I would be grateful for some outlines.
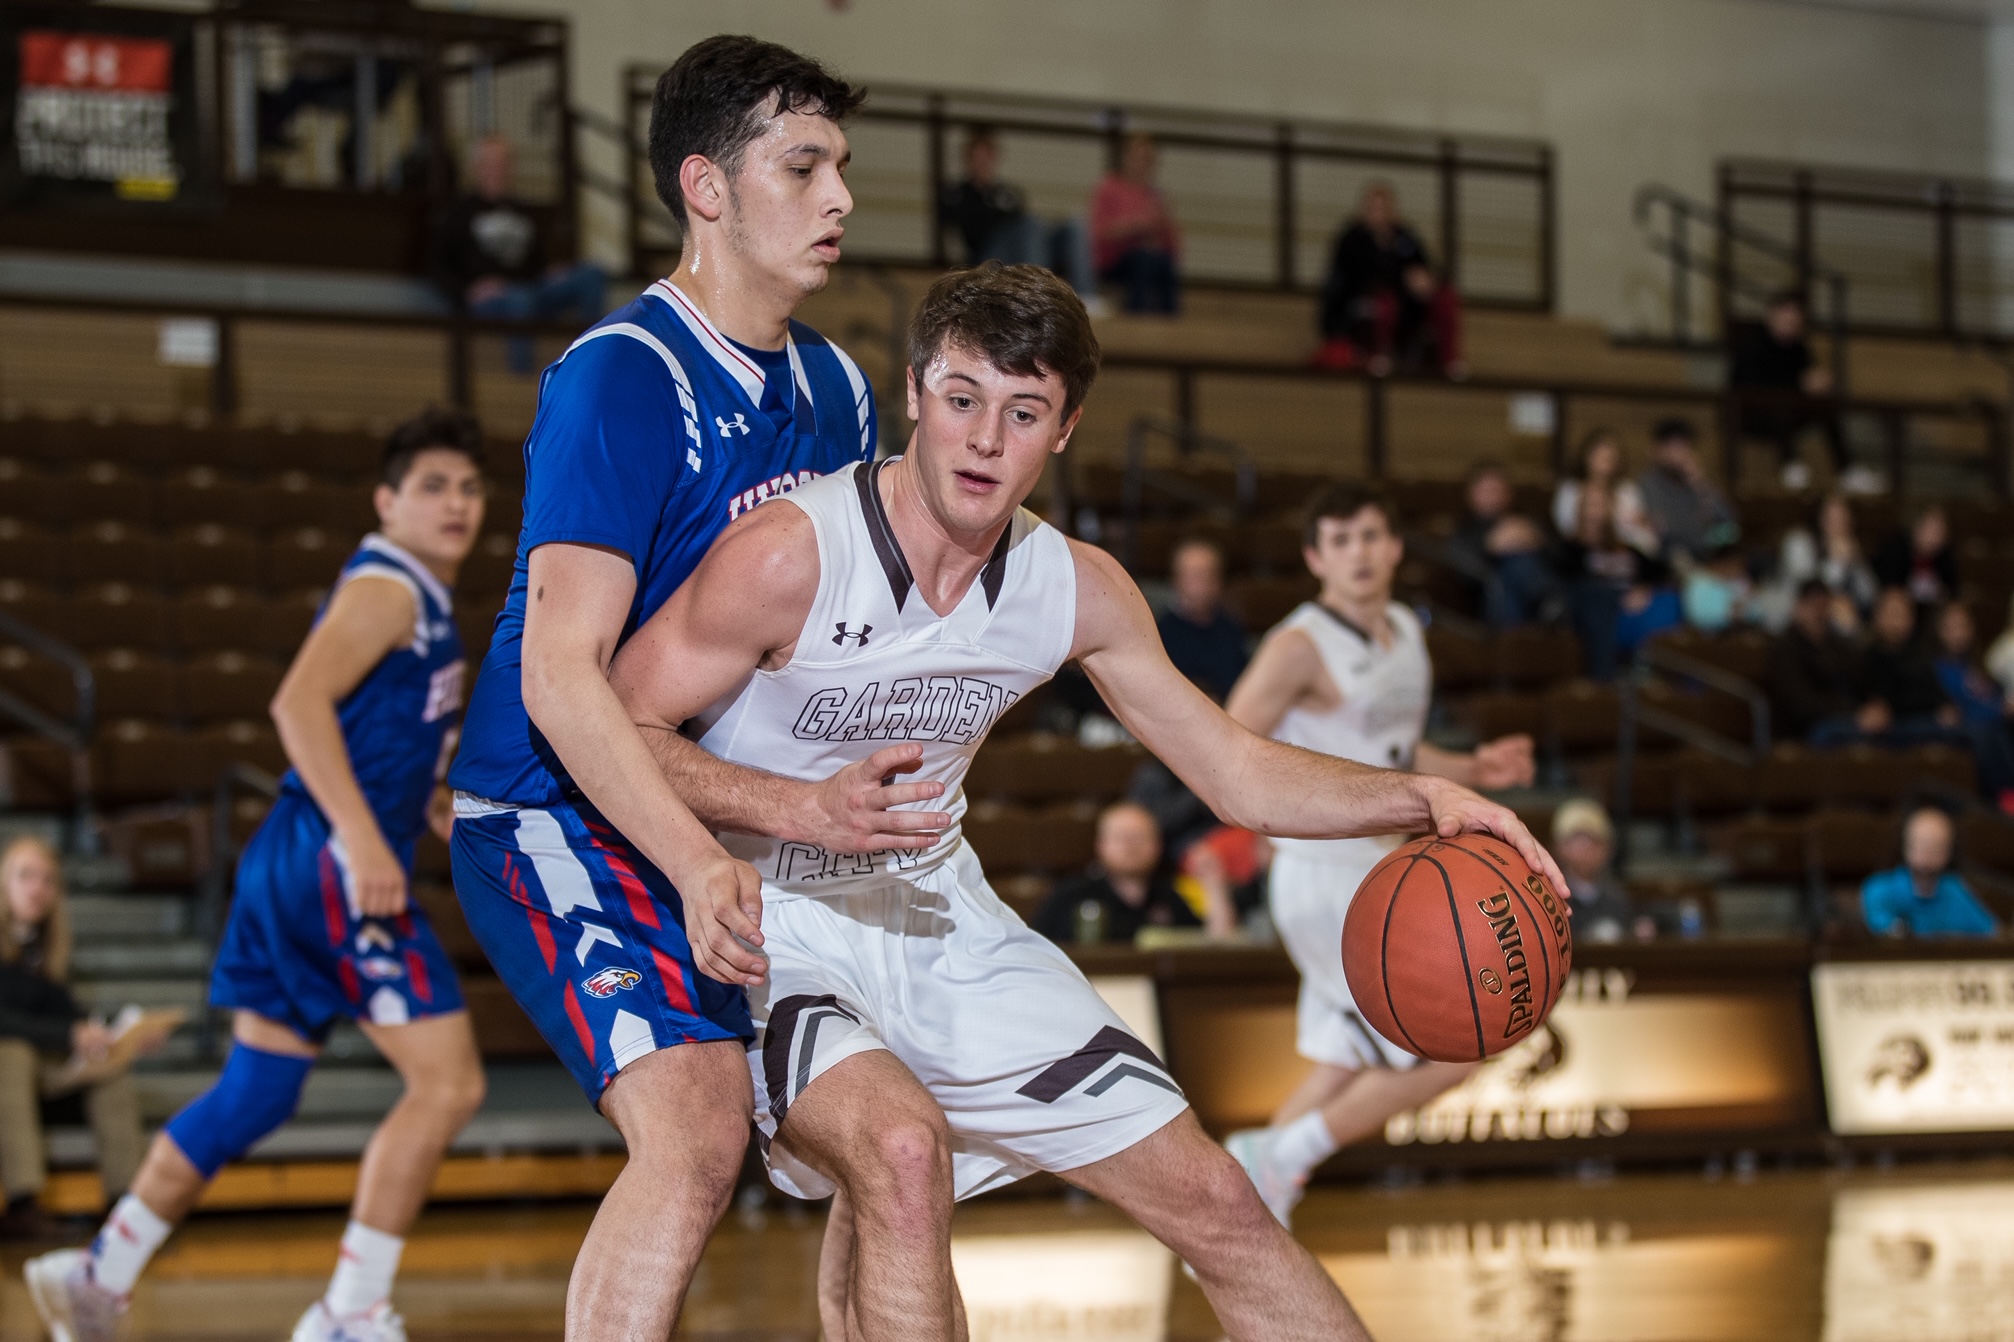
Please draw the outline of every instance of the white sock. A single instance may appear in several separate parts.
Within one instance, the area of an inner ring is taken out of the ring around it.
[[[103,1225],[90,1250],[92,1278],[101,1287],[119,1296],[129,1295],[148,1262],[174,1228],[129,1192],[119,1200]]]
[[[1278,1131],[1270,1153],[1270,1162],[1297,1180],[1305,1179],[1318,1165],[1338,1149],[1338,1144],[1330,1133],[1322,1113],[1317,1110],[1301,1116]]]
[[[361,1314],[388,1298],[403,1249],[404,1239],[374,1229],[352,1220],[348,1225],[341,1242],[339,1261],[324,1299],[330,1314],[339,1319]]]

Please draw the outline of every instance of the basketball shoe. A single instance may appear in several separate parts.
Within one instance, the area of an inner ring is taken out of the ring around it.
[[[113,1342],[129,1301],[99,1286],[91,1276],[89,1252],[82,1249],[61,1249],[33,1259],[24,1266],[24,1276],[35,1307],[54,1342]]]
[[[338,1319],[328,1309],[325,1301],[318,1300],[301,1318],[293,1332],[291,1342],[408,1342],[403,1320],[385,1300],[361,1313]]]
[[[1225,1148],[1246,1171],[1266,1206],[1283,1226],[1291,1229],[1291,1213],[1305,1193],[1305,1175],[1282,1169],[1273,1158],[1279,1130],[1271,1128],[1254,1128],[1234,1132],[1225,1139]]]

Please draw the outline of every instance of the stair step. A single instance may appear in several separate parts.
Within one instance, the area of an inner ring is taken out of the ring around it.
[[[178,975],[203,976],[208,972],[211,951],[206,942],[192,938],[159,939],[152,940],[84,943],[77,946],[73,956],[73,969],[81,977],[97,980],[158,979]]]
[[[186,936],[191,922],[191,901],[187,896],[167,894],[123,895],[99,894],[72,894],[69,899],[69,910],[73,931],[79,942]]]

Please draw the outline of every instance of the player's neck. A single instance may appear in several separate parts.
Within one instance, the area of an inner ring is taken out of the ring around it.
[[[1341,616],[1382,646],[1389,642],[1391,634],[1388,612],[1390,597],[1389,590],[1368,596],[1351,597],[1324,588],[1317,600],[1334,613]]]
[[[689,243],[669,280],[725,337],[757,350],[780,350],[786,345],[789,323],[804,294],[761,273],[730,249],[719,245],[705,246],[696,241]]]
[[[428,555],[405,539],[389,531],[380,530],[380,534],[388,541],[416,561],[444,586],[452,590],[458,577],[459,561],[446,561]]]
[[[961,601],[977,579],[1006,525],[1011,524],[1012,512],[997,525],[977,533],[956,532],[941,519],[925,497],[910,459],[906,456],[890,462],[880,472],[879,491],[897,542],[908,564],[919,594],[938,616],[948,615]]]

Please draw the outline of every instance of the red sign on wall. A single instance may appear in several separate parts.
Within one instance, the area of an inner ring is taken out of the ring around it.
[[[167,93],[170,89],[173,50],[170,41],[29,29],[20,35],[20,83],[29,87],[111,90],[141,93]]]

